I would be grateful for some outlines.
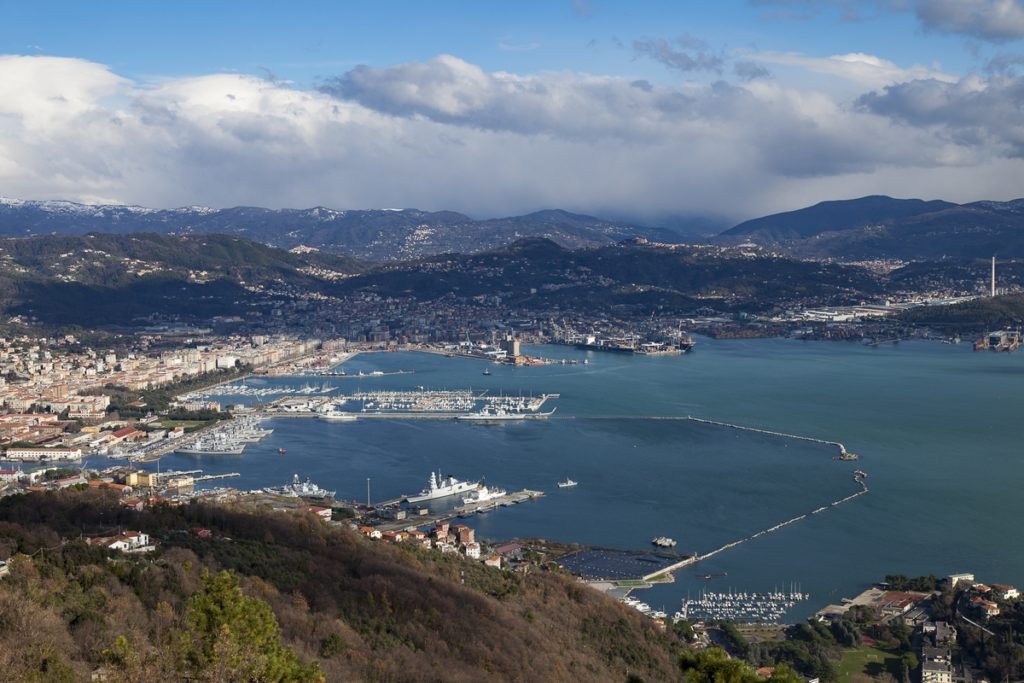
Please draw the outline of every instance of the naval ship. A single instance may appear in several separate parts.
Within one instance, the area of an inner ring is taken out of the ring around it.
[[[469,482],[461,481],[451,476],[443,477],[440,472],[431,472],[426,488],[417,495],[404,497],[406,502],[413,503],[467,493],[478,489],[481,482]]]

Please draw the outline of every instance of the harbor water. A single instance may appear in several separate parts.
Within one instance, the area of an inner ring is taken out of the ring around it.
[[[336,387],[339,394],[378,389],[471,389],[514,394],[560,393],[552,419],[502,424],[423,420],[327,422],[309,418],[272,419],[273,435],[236,457],[172,455],[163,459],[160,468],[242,472],[231,484],[246,489],[284,483],[296,472],[347,499],[366,500],[368,477],[373,501],[419,492],[432,469],[505,488],[545,490],[545,498],[466,519],[485,538],[535,537],[621,549],[649,549],[654,535],[677,539],[678,553],[702,553],[855,492],[854,469],[866,470],[871,492],[677,572],[676,581],[637,594],[652,607],[673,613],[683,598],[708,591],[768,592],[797,583],[811,596],[787,615],[795,619],[858,591],[889,573],[918,574],[972,571],[986,581],[1024,583],[1024,549],[1014,542],[1013,521],[1024,516],[1024,499],[1017,491],[1024,466],[1020,458],[1023,354],[972,353],[969,347],[916,341],[870,348],[856,343],[701,339],[695,353],[669,357],[642,357],[547,346],[525,350],[547,358],[588,359],[588,364],[518,368],[424,353],[363,353],[343,365],[347,373],[411,370],[415,373],[358,377],[254,378],[246,383],[261,388]],[[830,446],[688,421],[650,419],[689,415],[843,443],[862,460],[841,463]],[[568,477],[580,482],[576,488],[559,489],[555,483]],[[254,399],[234,394],[223,399],[226,404]]]

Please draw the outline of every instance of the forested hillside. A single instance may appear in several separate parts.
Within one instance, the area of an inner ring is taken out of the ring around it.
[[[433,681],[517,680],[660,681],[682,679],[675,638],[657,630],[649,619],[582,585],[559,571],[513,574],[436,552],[369,541],[345,529],[328,527],[312,516],[204,506],[160,507],[140,513],[119,508],[116,499],[96,491],[11,496],[0,501],[0,554],[11,557],[11,574],[0,583],[0,664],[8,680],[88,680],[93,671],[104,670],[108,681],[226,680]],[[113,533],[120,529],[139,529],[152,535],[160,547],[152,556],[125,556],[85,544],[81,536]],[[209,539],[190,532],[198,528],[211,530]]]

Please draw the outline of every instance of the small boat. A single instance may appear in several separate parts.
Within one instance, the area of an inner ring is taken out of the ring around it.
[[[558,488],[569,488],[577,486],[579,483],[569,478],[566,478],[566,480],[557,483]]]
[[[278,449],[278,454],[281,455],[285,455],[286,453],[286,449],[282,447]]]
[[[484,369],[482,373],[482,374],[486,376],[490,376],[492,374],[490,370],[488,369]]]

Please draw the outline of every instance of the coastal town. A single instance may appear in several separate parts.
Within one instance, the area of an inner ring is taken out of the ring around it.
[[[263,511],[344,529],[365,543],[411,550],[515,575],[556,573],[603,594],[695,649],[719,647],[757,667],[761,678],[771,677],[776,663],[791,666],[807,680],[895,680],[904,683],[973,683],[997,679],[1007,665],[987,654],[984,637],[993,637],[1016,611],[1017,589],[1002,584],[982,585],[968,573],[911,589],[887,582],[815,613],[808,621],[793,617],[811,597],[798,588],[752,591],[715,587],[716,572],[701,573],[700,562],[867,494],[866,472],[855,469],[853,492],[703,553],[675,553],[675,540],[655,536],[648,551],[623,551],[528,539],[483,539],[473,523],[479,516],[544,499],[544,489],[512,491],[434,474],[421,495],[370,501],[343,500],[308,478],[250,489],[234,485],[243,472],[160,466],[167,455],[238,456],[273,432],[272,420],[304,418],[327,423],[380,420],[448,420],[492,424],[550,418],[557,409],[558,393],[508,395],[479,389],[373,388],[373,381],[417,373],[412,370],[346,370],[345,361],[360,355],[414,351],[477,362],[483,377],[500,368],[524,372],[554,366],[585,366],[607,354],[679,362],[709,340],[765,336],[859,341],[867,346],[915,338],[962,342],[945,330],[899,323],[904,310],[969,302],[980,297],[947,290],[931,298],[829,306],[794,306],[767,314],[723,313],[710,305],[690,316],[616,316],[506,308],[499,300],[449,298],[425,312],[418,302],[361,293],[342,316],[320,315],[324,301],[279,303],[271,309],[286,326],[255,319],[210,319],[201,323],[152,320],[144,332],[45,335],[15,334],[0,339],[0,497],[28,494],[95,495],[130,515],[200,504]],[[136,525],[111,528],[83,539],[88,546],[117,556],[158,557],[180,539]],[[643,590],[673,582],[678,572],[696,570],[710,588],[675,605],[650,604]],[[822,445],[841,463],[859,459],[837,441],[678,415],[678,420]],[[973,344],[977,351],[1015,351],[1021,343],[1019,330],[984,331]],[[216,531],[199,525],[173,529],[173,534],[217,544]],[[446,496],[447,486],[457,491],[455,505],[433,507],[429,501]],[[19,560],[13,555],[0,559],[0,578]],[[568,477],[550,486],[576,486]],[[342,390],[351,378],[360,386]]]

